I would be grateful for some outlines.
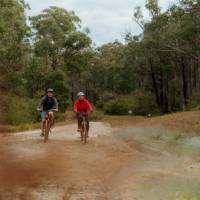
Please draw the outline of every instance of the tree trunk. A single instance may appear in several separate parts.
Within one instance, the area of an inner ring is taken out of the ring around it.
[[[74,84],[72,80],[71,87],[71,101],[74,102]]]
[[[188,104],[188,85],[186,75],[186,65],[185,65],[183,57],[181,57],[181,70],[182,76],[183,86],[182,91],[183,89],[183,94],[184,106],[187,106]]]
[[[153,67],[152,59],[150,57],[149,61],[151,73],[151,75],[153,83],[154,91],[155,91],[156,101],[159,107],[160,107],[160,102],[158,88],[157,84],[156,79],[155,73]]]

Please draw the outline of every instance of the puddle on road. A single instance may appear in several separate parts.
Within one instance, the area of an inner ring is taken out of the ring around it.
[[[200,200],[200,136],[188,136],[188,135],[166,129],[162,127],[139,127],[137,128],[128,128],[124,130],[119,130],[118,137],[127,141],[134,140],[142,144],[141,159],[142,161],[135,166],[138,173],[134,181],[132,176],[131,178],[125,182],[126,187],[122,189],[127,192],[124,193],[124,199],[151,200]]]

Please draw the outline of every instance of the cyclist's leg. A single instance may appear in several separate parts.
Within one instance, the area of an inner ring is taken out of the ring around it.
[[[89,120],[89,116],[87,114],[86,116],[87,128],[87,134],[89,132],[90,124]]]
[[[50,127],[52,127],[54,123],[54,113],[53,112],[49,112],[50,122]]]
[[[80,119],[79,117],[77,121],[78,121],[78,131],[81,131],[82,121],[81,117]]]
[[[80,114],[81,113],[77,113],[77,118],[78,130],[76,131],[80,132],[82,123],[82,118]]]
[[[46,112],[42,111],[41,114],[41,136],[44,136],[45,122],[45,118]]]

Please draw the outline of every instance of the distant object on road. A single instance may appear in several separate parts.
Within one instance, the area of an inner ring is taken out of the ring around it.
[[[153,117],[152,116],[152,114],[150,113],[146,116],[149,118]]]
[[[130,109],[128,112],[129,115],[132,115],[133,113],[132,109],[131,111]]]

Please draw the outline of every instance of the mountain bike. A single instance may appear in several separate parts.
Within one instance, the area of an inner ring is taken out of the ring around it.
[[[50,111],[48,113],[47,111],[45,115],[44,128],[44,143],[45,143],[47,142],[49,138],[49,134],[51,131],[51,127],[53,126],[54,122],[54,118],[52,113],[54,112]]]
[[[81,141],[85,143],[86,144],[87,143],[88,133],[88,122],[86,118],[86,116],[87,118],[86,113],[82,112],[80,113],[81,125],[81,131],[80,129],[81,135]]]

